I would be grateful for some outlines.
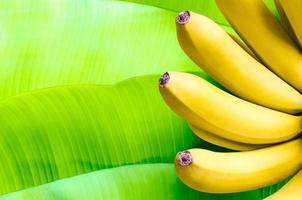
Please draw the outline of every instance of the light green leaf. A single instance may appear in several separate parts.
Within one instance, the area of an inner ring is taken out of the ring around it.
[[[200,71],[184,53],[177,42],[175,28],[175,17],[178,13],[171,10],[171,6],[179,8],[188,4],[181,1],[173,2],[168,0],[169,10],[145,5],[126,2],[112,1],[94,1],[66,0],[62,1],[44,0],[40,1],[28,0],[20,1],[2,0],[0,7],[2,11],[0,17],[0,100],[13,95],[38,89],[62,85],[79,84],[110,84],[130,77],[147,74],[162,73],[169,70],[182,71]],[[196,4],[197,11],[204,10],[209,17],[220,16],[213,1],[201,1],[201,4]],[[235,32],[228,26],[223,26],[228,32]],[[193,7],[193,1],[187,5]]]
[[[209,17],[219,24],[223,26],[230,26],[229,24],[220,11],[216,5],[215,0],[185,0],[187,1],[181,0],[121,0],[124,1],[133,2],[145,5],[149,5],[169,10],[176,12],[179,12],[185,10],[190,10],[201,14]]]
[[[176,13],[171,11],[149,6],[125,2],[105,1],[101,0],[97,1],[92,0],[82,1],[66,0],[62,1],[44,0],[40,1],[32,0],[16,1],[2,0],[0,6],[1,10],[0,19],[0,100],[7,97],[23,92],[60,85],[81,84],[110,84],[138,75],[162,73],[168,70],[184,71],[182,70],[200,71],[187,57],[182,51],[177,41],[174,22]]]

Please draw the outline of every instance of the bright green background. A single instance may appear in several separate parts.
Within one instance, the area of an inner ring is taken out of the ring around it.
[[[157,81],[161,73],[172,70],[197,72],[205,79],[214,82],[189,60],[178,45],[175,32],[175,15],[183,9],[189,9],[211,17],[227,31],[233,32],[220,13],[212,0],[137,0],[133,1],[85,0],[1,0],[0,5],[0,183],[0,199],[147,199],[206,199],[216,200],[261,199],[282,186],[280,185],[239,194],[215,195],[196,192],[187,187],[175,176],[172,162],[177,151],[193,147],[201,147],[221,151],[225,150],[202,141],[192,134],[186,123],[169,109],[162,100],[158,92]],[[273,10],[272,1],[267,1]]]

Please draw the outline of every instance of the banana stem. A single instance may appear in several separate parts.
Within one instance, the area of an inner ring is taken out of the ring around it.
[[[176,22],[179,24],[183,25],[187,23],[189,21],[190,17],[190,12],[188,11],[184,11],[180,13],[179,13],[177,17],[176,18]]]
[[[188,165],[192,164],[193,161],[191,153],[188,151],[181,151],[183,152],[179,152],[177,155],[177,157],[178,163],[182,166],[190,166]]]
[[[159,85],[160,87],[164,87],[169,81],[170,80],[170,76],[168,72],[164,73],[160,78],[159,81]]]

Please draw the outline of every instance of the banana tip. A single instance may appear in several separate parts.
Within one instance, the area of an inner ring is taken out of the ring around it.
[[[168,72],[164,73],[160,78],[159,81],[159,85],[160,87],[164,87],[169,81],[170,80],[170,76]]]
[[[189,166],[193,162],[191,153],[188,151],[181,151],[183,152],[179,152],[177,155],[177,157],[178,163],[182,166]]]
[[[183,25],[187,23],[189,21],[190,17],[190,12],[188,11],[184,11],[180,13],[179,13],[176,18],[176,22],[179,24]]]

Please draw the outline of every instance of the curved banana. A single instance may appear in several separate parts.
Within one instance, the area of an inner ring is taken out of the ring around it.
[[[227,32],[228,34],[233,40],[234,41],[244,50],[251,56],[257,60],[258,60],[258,59],[251,49],[239,38],[238,38],[232,34]]]
[[[297,38],[294,32],[286,15],[283,9],[281,3],[280,5],[280,0],[274,0],[275,5],[280,17],[280,23],[281,25],[285,30],[294,42],[298,45],[299,43]]]
[[[212,20],[206,17],[190,11],[186,11],[179,14],[177,18],[177,38],[182,48],[191,59],[218,82],[236,95],[246,100],[274,109],[294,114],[302,112],[302,95],[297,91],[260,63],[251,56],[232,40],[228,34]]]
[[[215,145],[217,145],[226,148],[238,151],[248,151],[265,147],[265,145],[257,145],[242,143],[225,139],[216,135],[203,130],[193,125],[190,125],[189,123],[189,125],[191,129],[199,138]]]
[[[240,1],[236,0],[215,0],[219,8],[235,30],[246,43],[263,62],[273,71],[287,82],[297,89],[302,93],[302,56],[299,50],[289,36],[275,18],[274,16],[266,6],[262,0],[244,0]],[[292,1],[288,1],[290,5]]]
[[[266,108],[249,102],[236,97],[216,87],[208,82],[193,74],[178,72],[171,72],[163,74],[159,81],[159,88],[162,96],[171,109],[190,123],[202,129],[215,134],[221,137],[238,142],[254,144],[267,144],[281,142],[292,138],[296,136],[301,132],[302,120],[301,116],[295,116]]]
[[[287,17],[296,36],[299,42],[301,49],[302,47],[302,24],[301,20],[302,8],[302,1],[300,0],[280,0],[280,3]]]
[[[289,142],[256,150],[244,152],[231,152],[225,153],[217,152],[201,149],[192,149],[178,153],[174,163],[177,176],[187,185],[192,188],[199,191],[211,193],[230,193],[256,189],[277,183],[294,174],[302,167],[302,139],[300,138]]]
[[[265,200],[301,200],[302,196],[302,170],[296,174],[289,182],[278,191],[272,195],[268,196],[270,197],[265,198]]]

